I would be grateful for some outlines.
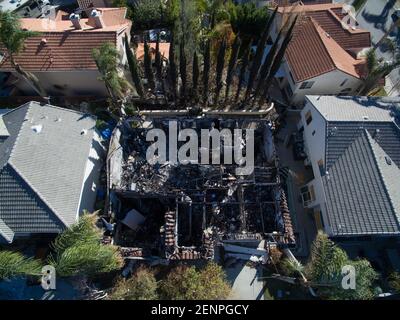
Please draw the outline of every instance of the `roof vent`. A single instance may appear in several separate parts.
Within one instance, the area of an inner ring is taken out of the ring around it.
[[[43,45],[43,46],[47,44],[47,39],[46,38],[42,38],[41,41],[41,45]]]
[[[331,38],[329,33],[326,32],[325,34],[327,38]]]
[[[369,117],[365,115],[366,116],[364,116],[361,118],[365,121],[369,120]]]
[[[32,132],[39,133],[43,130],[42,129],[43,127],[40,123],[39,125],[35,125],[30,128],[34,131]]]
[[[80,135],[86,135],[87,134],[87,130],[86,129],[82,129],[80,133]]]
[[[389,165],[392,165],[392,163],[391,159],[387,156],[385,156],[386,163]]]
[[[69,17],[69,18],[73,25],[75,29],[82,29],[82,27],[80,23],[80,15],[75,13],[72,13]]]
[[[375,130],[374,131],[372,137],[375,139],[379,138],[380,130],[381,129],[377,129]]]
[[[55,122],[60,122],[63,120],[59,117],[58,116],[55,120]]]

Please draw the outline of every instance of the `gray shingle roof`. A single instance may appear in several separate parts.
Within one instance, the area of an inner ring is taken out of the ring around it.
[[[57,232],[63,227],[75,223],[79,207],[84,174],[93,138],[95,123],[95,118],[70,110],[31,102],[9,112],[2,116],[4,122],[10,135],[0,146],[0,220],[5,224],[15,233],[21,232],[38,233]],[[0,223],[0,233],[9,233]]]
[[[331,167],[328,174],[323,177],[323,183],[325,191],[327,210],[327,214],[332,231],[335,236],[374,235],[372,234],[387,235],[400,234],[399,222],[395,211],[388,193],[388,189],[399,187],[399,183],[393,183],[393,181],[389,181],[385,184],[380,168],[377,164],[377,161],[382,162],[381,156],[385,153],[365,130],[359,137],[355,139],[339,158]],[[397,181],[399,177],[397,166],[393,163],[391,164],[396,167],[392,170],[397,172]]]
[[[386,110],[395,103],[400,106],[400,98],[387,98],[365,97],[343,96],[316,96],[310,95],[306,97],[324,117],[328,121],[362,121],[366,122],[370,121],[374,122],[383,121],[392,121],[391,113]]]
[[[362,135],[362,134],[365,129],[378,141],[381,146],[399,167],[400,165],[400,131],[396,124],[392,121],[382,122],[343,122],[331,121],[327,123],[326,133],[327,137],[326,144],[326,168],[329,169],[355,139]]]
[[[333,235],[339,236],[370,235],[374,234],[385,235],[400,234],[399,224],[400,220],[400,169],[400,130],[394,121],[391,112],[395,105],[400,106],[400,98],[349,97],[319,96],[307,96],[308,99],[326,120],[326,130],[325,161],[327,174],[322,177],[327,209],[327,214]]]

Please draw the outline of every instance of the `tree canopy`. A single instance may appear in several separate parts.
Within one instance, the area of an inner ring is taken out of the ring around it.
[[[103,245],[100,243],[101,237],[101,231],[95,226],[96,216],[94,215],[84,214],[77,223],[73,225],[57,236],[52,245],[54,252],[49,258],[49,263],[55,267],[58,275],[63,276],[68,276],[83,275],[90,276],[111,271],[120,269],[123,264],[123,259],[115,246],[109,245]]]
[[[250,37],[257,38],[261,35],[268,21],[270,15],[268,11],[268,7],[263,7],[259,8],[252,2],[239,5],[230,6],[230,20],[232,28],[235,33],[239,33]]]
[[[230,287],[226,280],[224,272],[220,266],[212,262],[198,271],[195,267],[179,266],[169,272],[169,273],[165,279],[161,281],[160,288],[160,295],[162,299],[179,300],[220,300],[228,298]]]
[[[154,274],[150,269],[144,267],[140,267],[129,279],[121,279],[117,282],[109,296],[109,299],[114,300],[155,300],[158,298],[157,291],[157,283]]]
[[[41,262],[37,260],[30,258],[25,258],[22,254],[18,252],[8,251],[0,251],[0,280],[9,279],[18,276],[36,275],[40,275],[42,266]]]
[[[332,241],[328,237],[326,234],[319,233],[316,238],[312,246],[311,258],[305,269],[307,277],[318,289],[318,295],[324,298],[328,299],[365,300],[372,299],[374,295],[373,285],[378,276],[366,259],[352,260],[348,258],[347,254]],[[343,280],[342,269],[345,266],[352,266],[355,268],[356,282],[356,289],[346,289],[342,288],[342,278]]]

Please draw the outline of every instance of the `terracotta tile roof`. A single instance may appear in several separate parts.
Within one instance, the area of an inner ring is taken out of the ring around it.
[[[341,21],[345,15],[343,11],[343,4],[337,4],[329,3],[327,4],[303,5],[298,5],[291,7],[279,7],[278,12],[282,14],[295,13],[301,13],[306,16],[314,18],[317,23],[340,45],[346,50],[366,48],[371,46],[371,40],[369,31],[356,27],[355,29],[349,28],[343,28]]]
[[[332,3],[332,0],[301,0],[303,1],[297,0],[275,0],[271,2],[273,2],[273,5],[278,5],[276,6],[282,7],[291,6],[298,3],[301,4],[306,5],[317,4],[321,4]]]
[[[318,25],[314,19],[309,17],[304,19],[296,26],[293,38],[286,51],[286,58],[289,64],[294,78],[297,83],[323,74],[338,69],[355,77],[359,78],[357,66],[363,61],[355,59],[349,54],[331,37]]]
[[[116,43],[117,35],[115,32],[92,32],[88,33],[80,32],[52,32],[50,33],[45,33],[39,36],[30,38],[25,41],[25,47],[21,53],[16,57],[16,61],[25,69],[29,71],[66,70],[93,69],[97,69],[95,62],[92,57],[92,50],[99,47],[106,42]],[[0,66],[0,70],[12,70],[9,59],[5,58]],[[42,39],[47,39],[44,45]]]
[[[26,18],[20,19],[22,29],[23,28],[29,30],[41,32],[62,31],[87,32],[90,31],[99,31],[100,29],[96,27],[93,17],[87,18],[81,18],[80,21],[82,28],[81,30],[76,30],[69,18],[69,14],[59,10],[55,19],[56,20],[46,19]],[[100,30],[105,31],[118,31],[131,25],[131,21],[125,18],[126,14],[126,8],[101,8],[96,10],[100,12],[105,26]]]
[[[23,50],[16,56],[15,60],[25,69],[29,71],[68,70],[79,70],[86,69],[93,70],[97,69],[95,62],[92,57],[92,50],[99,47],[107,41],[117,45],[117,38],[121,31],[130,28],[131,22],[125,18],[126,8],[109,8],[105,9],[98,9],[102,14],[103,19],[105,26],[102,28],[95,28],[92,18],[79,20],[83,28],[79,30],[75,29],[65,12],[59,12],[56,19],[52,21],[45,19],[20,19],[22,27],[28,30],[41,32],[40,36],[30,38],[25,41]],[[0,64],[0,70],[13,70],[7,55]]]
[[[160,50],[161,56],[165,56],[163,57],[168,60],[169,56],[169,52],[170,44],[168,43],[160,43]],[[144,57],[144,43],[139,43],[137,48],[136,51],[136,56],[138,60],[142,60]],[[151,58],[154,58],[155,57],[156,43],[148,43],[151,52],[153,57]]]

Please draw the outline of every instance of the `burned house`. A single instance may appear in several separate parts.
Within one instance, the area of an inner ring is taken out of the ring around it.
[[[262,240],[267,244],[272,242],[284,245],[294,245],[295,241],[285,195],[280,182],[278,159],[275,155],[272,134],[272,123],[262,119],[230,118],[214,115],[198,117],[181,116],[169,119],[166,112],[164,116],[154,116],[146,118],[132,118],[121,123],[115,130],[111,140],[108,158],[109,183],[108,210],[109,218],[116,223],[113,242],[120,247],[125,256],[136,257],[155,256],[175,260],[212,259],[215,247],[222,244],[243,244],[257,247]],[[226,153],[235,153],[235,148],[223,134],[217,138],[216,145],[211,134],[207,140],[212,144],[205,147],[202,133],[215,129],[239,140],[241,154],[249,155],[247,132],[251,130],[254,134],[253,166],[251,172],[242,171],[244,164],[233,161],[232,156],[226,161]],[[147,141],[149,132],[154,129],[169,133],[165,149],[167,156],[162,162],[148,161],[148,151],[154,141]],[[194,158],[182,164],[172,160],[175,153],[188,155],[184,148],[189,135],[196,138],[195,145],[201,155],[201,161]],[[179,132],[176,146],[171,138],[171,122]],[[182,131],[191,133],[184,138],[180,137]],[[246,130],[246,139],[242,132],[237,135],[239,129]],[[209,150],[207,157],[204,152]]]

